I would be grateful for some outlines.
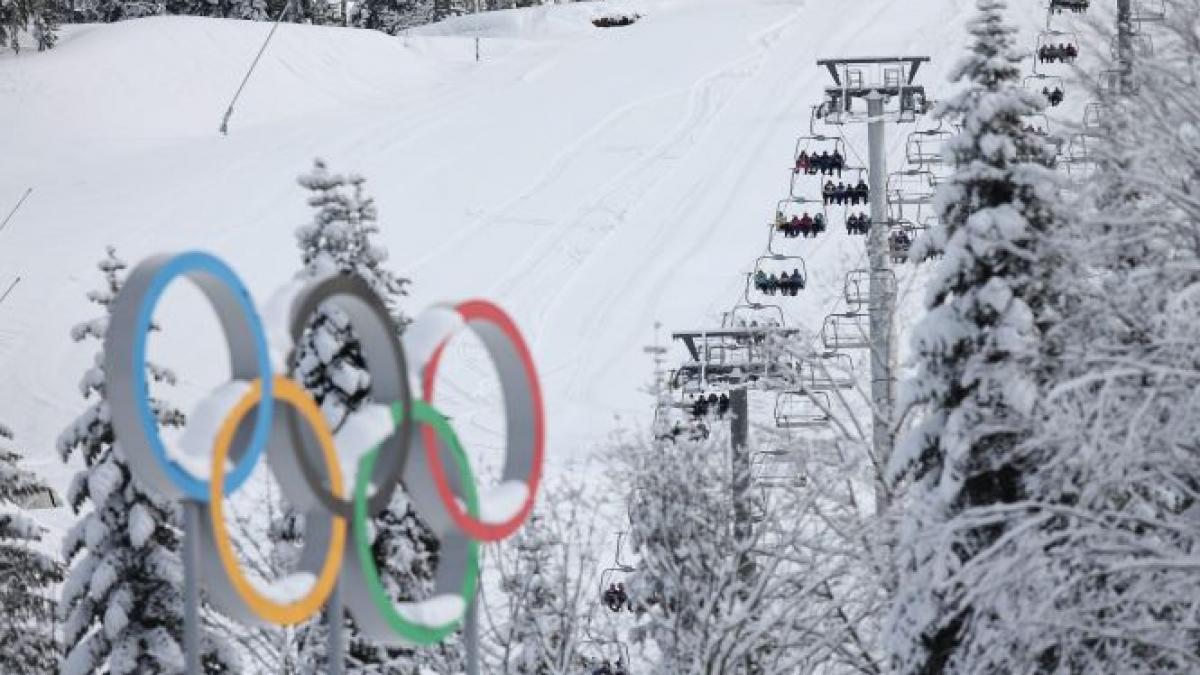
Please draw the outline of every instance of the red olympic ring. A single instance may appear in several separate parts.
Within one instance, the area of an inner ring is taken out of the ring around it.
[[[459,502],[450,484],[438,450],[436,434],[428,425],[422,425],[421,430],[423,443],[438,493],[456,525],[470,537],[480,541],[491,542],[502,540],[516,531],[532,511],[541,478],[545,449],[545,422],[541,389],[531,354],[514,322],[499,307],[485,300],[468,300],[453,307],[462,318],[466,327],[473,329],[491,351],[486,335],[477,331],[471,324],[485,324],[499,330],[511,345],[517,355],[527,383],[532,419],[533,450],[532,465],[526,480],[528,491],[519,511],[501,523],[490,523],[470,515]],[[436,374],[445,348],[456,332],[442,338],[426,363],[422,375],[422,388],[424,401],[433,403]],[[506,449],[506,462],[514,457],[511,447]],[[509,392],[504,392],[507,406]],[[512,410],[508,410],[511,425]]]

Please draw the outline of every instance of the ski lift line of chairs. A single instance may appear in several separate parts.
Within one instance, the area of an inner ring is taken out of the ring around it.
[[[775,426],[780,429],[814,429],[828,427],[831,423],[830,411],[831,405],[828,393],[822,392],[800,391],[802,392],[780,392],[776,398],[774,413]]]
[[[853,312],[831,314],[825,317],[822,327],[821,334],[822,343],[827,350],[836,351],[862,349],[868,349],[870,345],[867,323],[869,319],[867,315]]]
[[[1046,97],[1049,107],[1056,107],[1064,102],[1066,90],[1064,80],[1061,76],[1037,73],[1024,77],[1023,84],[1024,88],[1030,91],[1039,92]]]
[[[1090,6],[1090,0],[1050,0],[1048,7],[1049,13],[1056,13],[1060,14],[1066,11],[1074,13],[1086,13]]]
[[[850,308],[857,310],[868,306],[870,302],[870,293],[871,283],[880,284],[881,295],[894,297],[898,291],[898,282],[895,273],[889,269],[870,270],[866,269],[859,269],[848,272],[845,280],[844,293],[845,301]]]
[[[754,271],[748,275],[744,298],[747,304],[755,304],[750,295],[751,288],[764,295],[771,296],[781,295],[794,297],[807,287],[807,272],[804,259],[800,256],[771,254],[758,257],[755,263]],[[783,269],[776,273],[769,263],[778,263]],[[790,272],[785,268],[792,267]]]
[[[940,128],[914,131],[909,133],[906,142],[906,160],[909,164],[920,167],[940,165],[946,162],[945,143],[955,136],[952,132]]]

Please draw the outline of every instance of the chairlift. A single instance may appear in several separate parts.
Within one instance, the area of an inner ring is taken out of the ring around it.
[[[829,412],[831,408],[829,396],[824,392],[809,392],[781,392],[777,395],[774,412],[775,426],[780,429],[806,429],[823,428],[829,426],[830,420]]]
[[[895,273],[889,269],[870,270],[866,269],[857,269],[847,273],[844,289],[845,300],[848,306],[856,310],[868,305],[870,301],[870,288],[872,283],[880,284],[883,294],[895,295],[898,285]]]
[[[1151,58],[1155,54],[1153,39],[1149,34],[1143,33],[1133,33],[1129,38],[1132,55],[1137,58]],[[1111,58],[1116,61],[1121,59],[1121,40],[1120,36],[1114,36],[1111,41],[1110,46]]]
[[[936,187],[938,180],[936,174],[927,169],[906,169],[889,174],[887,182],[887,195],[889,204],[898,206],[909,205],[921,206],[932,203],[936,192]]]
[[[751,458],[751,471],[754,483],[763,490],[803,488],[807,483],[807,478],[799,469],[799,457],[794,454],[781,451],[768,451],[754,454]],[[779,420],[777,417],[777,426],[782,429],[817,429],[829,426],[829,419],[827,416],[824,422],[792,426],[779,426]],[[811,409],[819,409],[817,403],[810,400]],[[777,399],[776,409],[779,410],[780,400]],[[752,518],[763,519],[757,513]],[[794,395],[808,399],[805,394]],[[798,400],[794,405],[805,405]],[[810,412],[801,409],[801,413]],[[789,402],[784,405],[793,405]]]
[[[1024,78],[1023,85],[1025,89],[1041,94],[1046,97],[1049,107],[1056,107],[1064,101],[1066,89],[1064,79],[1060,76],[1041,73],[1035,73]]]
[[[902,226],[894,227],[888,238],[889,256],[893,262],[898,263],[907,261],[914,239],[914,233],[913,228]]]
[[[801,256],[771,254],[758,257],[755,263],[754,271],[747,275],[744,297],[747,304],[757,304],[751,297],[752,289],[760,295],[772,296],[795,297],[808,286],[808,279],[805,262]],[[780,270],[776,274],[775,269]],[[787,270],[791,266],[791,271]]]
[[[1063,163],[1068,173],[1074,175],[1090,175],[1095,168],[1095,159],[1088,145],[1088,136],[1084,134],[1073,134],[1069,140]]]
[[[939,128],[935,129],[919,130],[909,133],[906,142],[906,163],[919,167],[938,165],[946,163],[945,143],[954,137],[953,132]]]
[[[1106,115],[1106,106],[1097,101],[1093,101],[1086,104],[1083,115],[1083,130],[1086,135],[1095,136],[1103,136],[1103,131],[1104,119]]]
[[[580,654],[579,658],[586,672],[593,673],[595,669],[602,668],[604,664],[608,664],[613,675],[628,675],[630,666],[629,648],[623,641],[597,638],[593,638],[580,641],[578,646]],[[582,653],[593,650],[598,656],[587,656]]]
[[[1080,53],[1081,43],[1075,32],[1049,29],[1039,34],[1034,54],[1033,73],[1040,73],[1049,65],[1056,64],[1073,64]]]
[[[771,234],[768,244],[769,251],[773,256],[782,253],[774,249],[779,248],[776,242],[777,236],[786,239],[815,237],[827,231],[829,224],[827,208],[822,199],[791,198],[781,200],[777,203],[774,220],[771,224]]]
[[[824,318],[821,334],[824,347],[829,350],[866,349],[870,347],[870,340],[865,322],[868,317],[864,314],[852,312],[830,314]]]
[[[817,156],[826,151],[832,157],[837,156],[842,159],[844,172],[844,163],[848,157],[845,141],[839,136],[822,135],[821,133],[798,137],[793,155],[794,162],[791,168],[793,172],[803,175],[820,175],[820,167],[811,166],[802,167],[801,156],[802,152],[808,159]],[[832,146],[827,145],[832,142]],[[804,173],[805,168],[808,173]]]
[[[810,359],[802,366],[801,384],[806,391],[813,392],[821,392],[842,389],[852,389],[857,385],[853,361],[849,355],[838,351],[828,351],[821,354],[816,360]]]
[[[1050,13],[1061,13],[1065,11],[1069,11],[1075,13],[1084,13],[1090,8],[1090,0],[1050,0],[1048,7]]]
[[[781,328],[787,325],[783,309],[780,305],[772,304],[761,304],[755,305],[739,303],[726,313],[722,322],[722,328]]]
[[[602,603],[607,604],[605,596],[610,584],[613,584],[613,577],[618,574],[622,575],[626,575],[635,571],[634,567],[626,563],[622,563],[621,556],[622,542],[626,532],[620,530],[617,534],[617,543],[612,566],[606,568],[600,573],[599,588],[599,596]]]
[[[1135,23],[1160,23],[1166,21],[1167,9],[1166,0],[1135,0],[1131,8],[1131,20]]]

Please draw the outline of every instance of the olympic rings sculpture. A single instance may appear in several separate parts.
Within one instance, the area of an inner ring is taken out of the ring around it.
[[[138,480],[165,496],[205,504],[199,536],[202,579],[213,601],[227,615],[247,623],[295,625],[319,612],[341,578],[346,605],[365,634],[381,642],[420,645],[435,643],[456,629],[478,586],[478,543],[502,540],[516,531],[531,513],[541,477],[545,450],[544,413],[539,381],[529,350],[514,323],[501,309],[482,299],[433,307],[421,315],[399,340],[383,301],[357,276],[335,275],[287,287],[259,315],[243,282],[222,261],[204,252],[150,257],[133,269],[113,304],[105,345],[105,385],[114,431]],[[180,441],[172,447],[159,435],[146,376],[146,348],[153,312],[169,284],[182,277],[196,284],[214,310],[228,345],[231,380],[198,404]],[[387,419],[382,433],[376,413],[372,448],[340,448],[314,399],[286,372],[310,318],[328,305],[344,310],[359,339],[372,382],[372,396]],[[483,344],[497,370],[504,399],[507,443],[501,482],[486,495],[480,495],[467,456],[447,419],[432,406],[436,376],[449,340],[463,327],[472,331]],[[303,546],[295,573],[271,589],[260,588],[242,571],[224,520],[224,499],[244,485],[264,453],[287,502],[304,515]],[[371,552],[369,519],[386,509],[397,487],[403,486],[418,514],[442,543],[431,599],[394,604],[384,588]],[[344,475],[341,458],[352,455],[353,475]],[[410,381],[409,357],[417,364]]]

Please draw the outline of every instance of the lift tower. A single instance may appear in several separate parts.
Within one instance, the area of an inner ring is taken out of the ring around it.
[[[929,57],[904,56],[899,57],[840,58],[819,60],[816,64],[827,69],[834,83],[826,88],[824,100],[817,113],[827,124],[866,123],[868,127],[869,153],[870,226],[867,248],[871,276],[868,307],[869,318],[874,457],[880,467],[885,467],[893,451],[896,354],[894,319],[896,299],[896,286],[885,282],[891,276],[889,248],[890,223],[886,191],[887,166],[885,141],[887,122],[910,123],[930,110],[924,87],[915,83],[921,64],[931,61]],[[881,472],[876,477],[876,509],[880,514],[887,506],[887,489]]]

